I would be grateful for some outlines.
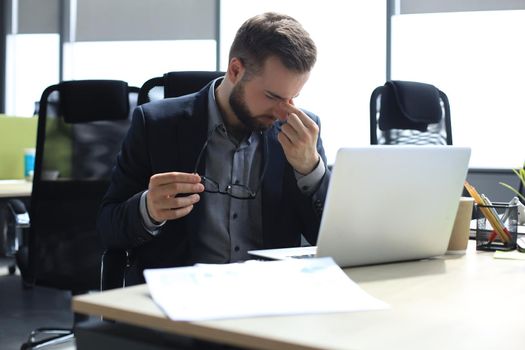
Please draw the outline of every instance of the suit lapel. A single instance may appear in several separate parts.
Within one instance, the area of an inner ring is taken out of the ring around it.
[[[176,136],[177,140],[177,148],[179,156],[180,171],[191,173],[194,171],[198,155],[204,144],[207,136],[208,114],[208,96],[209,84],[198,93],[193,104],[181,120],[177,128]],[[186,217],[186,230],[190,233],[189,237],[194,237],[193,233],[198,229],[199,222],[198,218],[200,217],[199,212],[204,199],[201,196],[201,202],[195,206],[193,212]],[[205,167],[205,158],[200,163],[198,173],[202,174]]]
[[[207,90],[202,89],[197,96],[193,105],[181,120],[177,129],[177,148],[179,155],[180,167],[181,171],[192,173],[194,169],[198,155],[207,137],[207,130],[208,118],[207,111],[208,107],[207,94]],[[199,168],[200,173],[204,167],[204,158]]]
[[[268,142],[268,152],[263,152],[263,163],[268,159],[268,167],[263,181],[262,190],[262,214],[263,236],[263,243],[265,247],[273,240],[271,238],[276,229],[277,220],[276,219],[281,207],[279,204],[282,197],[282,193],[284,170],[284,165],[286,161],[282,148],[277,139],[278,128],[273,127],[266,131],[266,137],[263,138],[264,142]]]

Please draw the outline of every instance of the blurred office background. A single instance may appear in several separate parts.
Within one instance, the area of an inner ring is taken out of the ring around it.
[[[322,117],[322,132],[329,163],[334,161],[337,149],[344,146],[368,145],[369,141],[369,101],[372,90],[388,79],[423,81],[434,84],[449,96],[451,107],[454,145],[472,146],[471,176],[498,192],[504,191],[496,182],[503,181],[515,182],[510,169],[520,167],[525,159],[523,140],[525,109],[522,104],[525,78],[525,47],[522,36],[525,31],[525,0],[323,0],[267,0],[263,1],[222,0],[1,0],[0,55],[0,113],[13,116],[30,117],[35,113],[35,104],[44,88],[61,80],[84,79],[121,79],[138,86],[151,77],[175,70],[226,70],[228,49],[237,28],[249,16],[269,10],[287,13],[297,18],[311,34],[319,47],[319,59],[310,79],[296,103]]]

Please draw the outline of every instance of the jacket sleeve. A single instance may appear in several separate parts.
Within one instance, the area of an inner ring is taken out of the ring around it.
[[[116,165],[113,170],[110,186],[102,202],[99,212],[97,223],[97,229],[106,248],[118,248],[129,249],[145,243],[153,238],[144,228],[139,209],[140,197],[143,191],[147,189],[152,172],[147,139],[146,138],[146,121],[142,107],[139,106],[134,110],[131,125],[127,135],[124,140],[121,151],[117,157]]]

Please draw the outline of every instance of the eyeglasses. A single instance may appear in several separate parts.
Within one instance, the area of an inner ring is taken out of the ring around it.
[[[256,188],[253,192],[247,185],[230,183],[222,190],[218,182],[206,176],[201,176],[201,182],[204,186],[204,191],[210,193],[217,193],[230,196],[230,197],[238,199],[253,199],[257,196],[258,191],[262,184],[268,165],[268,143],[266,138],[266,134],[262,133],[263,137],[263,142],[265,149],[264,157],[266,158],[263,169]],[[195,174],[197,171],[206,149],[211,138],[219,126],[216,127],[209,134],[198,156],[194,170]]]

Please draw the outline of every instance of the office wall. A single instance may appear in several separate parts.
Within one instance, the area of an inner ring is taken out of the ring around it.
[[[15,33],[21,34],[42,33],[59,33],[59,28],[60,0],[18,0],[17,2],[18,7],[17,11],[18,15],[16,19]]]
[[[65,23],[75,26],[65,33],[65,41],[112,41],[135,40],[196,40],[215,39],[216,35],[216,0],[201,0],[197,1],[179,0],[89,0],[77,0],[75,8],[69,5],[70,20]]]
[[[397,9],[396,14],[409,14],[422,13],[445,12],[472,11],[512,10],[521,9],[525,9],[525,1],[521,0],[423,0],[397,0]]]
[[[482,193],[486,194],[493,202],[507,202],[515,196],[511,191],[499,184],[501,182],[507,183],[517,189],[519,188],[519,181],[516,175],[512,171],[504,170],[470,169],[467,177],[467,181]]]

